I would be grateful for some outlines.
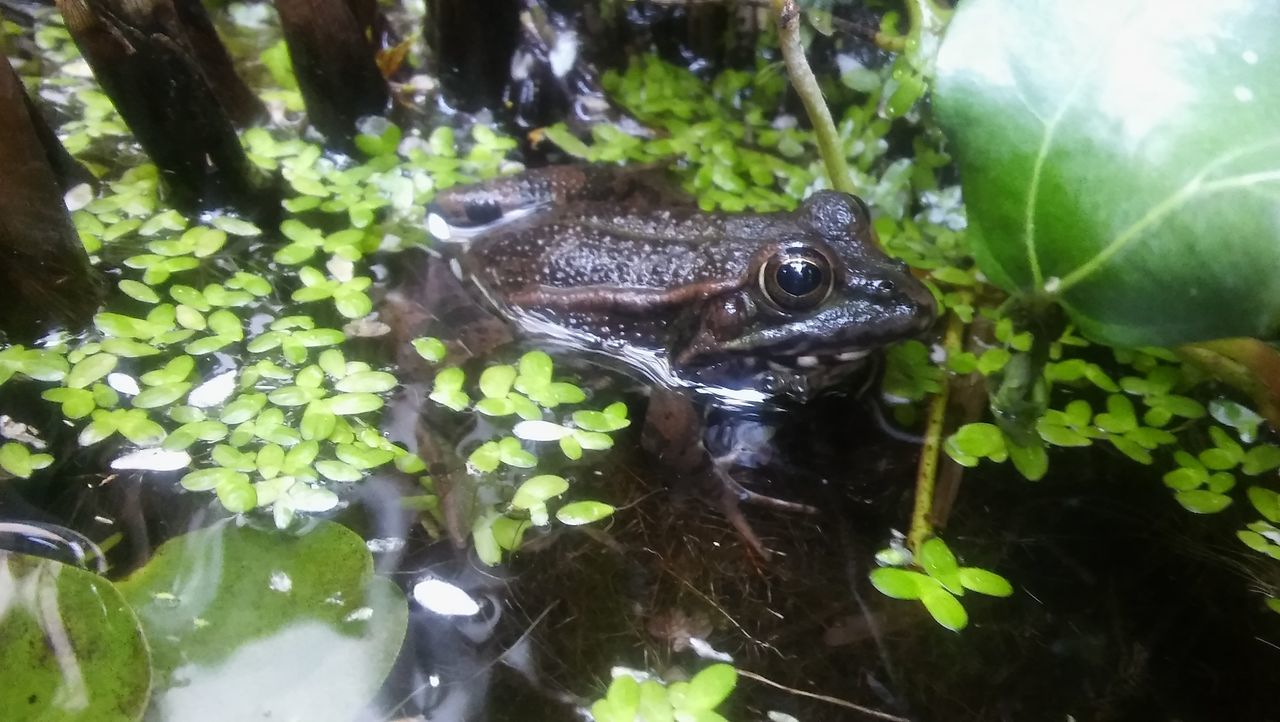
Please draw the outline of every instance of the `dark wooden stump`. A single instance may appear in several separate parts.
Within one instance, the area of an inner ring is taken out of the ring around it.
[[[43,139],[38,116],[34,117],[23,86],[6,60],[0,68],[0,176],[6,180],[0,184],[0,285],[4,290],[4,302],[0,304],[0,329],[13,341],[28,341],[57,326],[77,328],[86,324],[99,307],[102,287],[92,270],[63,201],[64,190],[51,159],[70,158],[46,127]],[[56,147],[45,145],[50,140]]]
[[[367,32],[375,32],[377,24],[376,7],[356,2],[350,6],[343,0],[276,0],[275,4],[294,69],[312,125],[324,135],[330,144],[349,150],[356,133],[356,121],[363,116],[385,114],[389,101],[389,88],[375,61],[376,49]]]
[[[197,28],[191,30],[183,20],[201,17],[188,6],[181,13],[173,0],[57,0],[69,30],[102,87],[159,170],[170,193],[170,202],[182,211],[231,206],[267,223],[278,213],[278,193],[269,192],[269,183],[248,162],[232,124],[231,113],[247,118],[257,112],[229,78],[234,75],[226,58],[217,59],[209,47],[217,38]]]

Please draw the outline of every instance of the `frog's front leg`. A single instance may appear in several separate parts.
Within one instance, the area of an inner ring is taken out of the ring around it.
[[[731,421],[723,420],[708,428],[704,416],[686,395],[672,390],[659,388],[652,391],[642,434],[642,446],[665,466],[686,478],[715,479],[721,510],[743,538],[760,557],[767,560],[772,556],[741,511],[740,504],[746,502],[795,513],[816,514],[818,510],[811,506],[767,496],[749,490],[734,478],[731,469],[743,466],[753,466],[762,461],[756,454],[768,452],[768,431],[757,422],[734,427]]]

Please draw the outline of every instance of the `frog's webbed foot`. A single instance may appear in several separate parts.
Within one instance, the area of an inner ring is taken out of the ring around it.
[[[665,465],[686,476],[702,479],[713,486],[709,491],[719,499],[719,509],[757,556],[764,560],[770,559],[771,553],[749,523],[741,509],[743,502],[788,513],[817,514],[819,510],[810,505],[777,498],[750,490],[733,476],[732,469],[742,466],[751,466],[760,460],[754,457],[767,443],[768,432],[761,425],[735,424],[736,429],[757,432],[743,434],[721,425],[736,442],[725,446],[723,453],[712,455],[704,443],[704,420],[687,397],[675,391],[657,389],[651,396],[641,443]]]
[[[730,486],[725,485],[722,490],[720,510],[753,552],[762,560],[766,562],[770,561],[773,553],[766,547],[742,512],[740,506],[738,497]]]
[[[732,493],[739,501],[790,513],[817,514],[818,509],[810,505],[778,498],[750,490],[734,477],[730,470],[737,468],[750,469],[776,468],[779,462],[773,448],[774,428],[769,424],[750,418],[731,417],[711,421],[707,426],[705,446],[710,457],[713,472],[723,486]]]
[[[770,496],[752,491],[736,480],[728,470],[730,465],[718,461],[713,464],[714,474],[720,481],[727,492],[733,495],[738,502],[746,503],[771,508],[782,512],[815,515],[819,514],[819,509],[811,505]]]
[[[729,471],[729,464],[716,461],[711,464],[714,476],[720,481],[722,491],[721,500],[721,511],[751,548],[763,561],[770,561],[772,554],[759,537],[741,510],[741,503],[748,503],[767,507],[784,512],[816,515],[820,511],[811,505],[780,499],[751,491],[735,479]]]

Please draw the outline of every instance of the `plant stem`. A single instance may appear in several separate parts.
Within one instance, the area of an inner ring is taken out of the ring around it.
[[[949,379],[930,401],[927,412],[925,433],[917,470],[914,503],[907,543],[913,553],[918,555],[920,546],[934,534],[933,516],[934,494],[947,412],[951,395],[951,380]],[[956,313],[951,313],[943,342],[948,355],[954,354],[961,346],[965,325]]]
[[[904,0],[908,22],[906,34],[898,34],[896,30],[887,32],[879,30],[875,35],[875,41],[878,47],[892,53],[911,53],[915,56],[911,64],[922,70],[932,66],[932,61],[942,34],[951,17],[952,9],[931,0]],[[927,48],[926,52],[921,52],[921,48]]]
[[[942,6],[931,0],[905,0],[910,27],[909,34],[918,35],[923,32],[940,32],[950,18],[951,10]]]
[[[779,42],[790,79],[805,108],[813,127],[830,184],[832,188],[850,194],[855,192],[850,173],[833,120],[817,81],[807,61],[799,34],[799,11],[795,0],[771,0],[779,33]]]

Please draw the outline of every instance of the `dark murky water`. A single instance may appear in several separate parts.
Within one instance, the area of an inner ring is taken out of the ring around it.
[[[1275,720],[1274,696],[1280,663],[1280,623],[1251,590],[1248,557],[1229,544],[1237,518],[1190,516],[1171,502],[1155,475],[1138,472],[1129,460],[1091,451],[1060,455],[1049,478],[1033,484],[986,467],[967,474],[945,535],[969,562],[1003,573],[1018,589],[1009,600],[966,595],[972,625],[958,635],[934,625],[919,605],[884,598],[866,582],[874,553],[909,516],[916,447],[884,436],[871,422],[848,424],[850,401],[830,400],[795,422],[789,443],[829,479],[769,488],[821,507],[816,517],[747,507],[747,518],[775,555],[768,563],[754,556],[696,485],[668,477],[637,449],[638,429],[625,432],[603,466],[567,465],[576,493],[620,507],[608,524],[531,537],[510,564],[490,569],[445,541],[431,541],[394,503],[404,489],[388,478],[366,482],[342,517],[370,539],[408,538],[403,551],[377,555],[382,569],[407,591],[428,575],[450,581],[478,600],[478,614],[443,617],[411,602],[410,641],[369,720],[423,715],[432,721],[578,719],[574,706],[602,690],[613,665],[670,673],[704,665],[689,649],[693,638],[728,656],[746,673],[724,714],[734,720],[762,719],[773,709],[806,721],[874,718],[811,695],[827,695],[897,717],[919,720]],[[123,536],[109,553],[114,576],[136,567],[159,542],[212,519],[202,497],[178,492],[164,475],[71,476],[54,485],[9,484],[4,491],[4,516],[59,523],[99,540],[114,530]]]

